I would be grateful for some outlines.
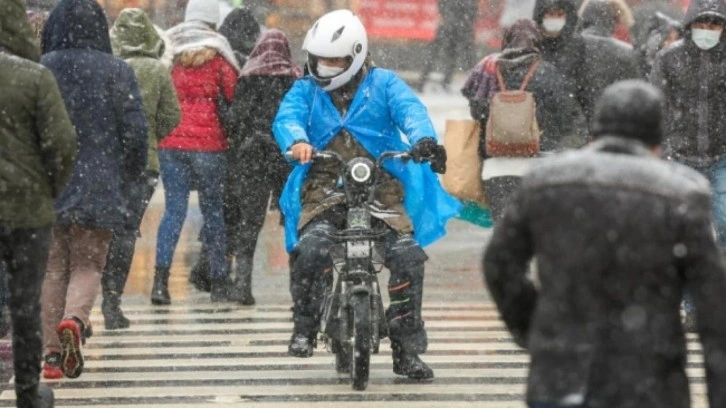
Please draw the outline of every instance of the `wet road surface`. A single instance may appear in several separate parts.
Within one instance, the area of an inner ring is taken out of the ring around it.
[[[148,298],[153,274],[155,233],[163,207],[161,197],[156,196],[145,221],[124,300],[124,309],[133,324],[128,330],[106,331],[98,308],[93,312],[94,334],[85,349],[86,369],[79,379],[50,382],[55,389],[58,407],[213,407],[375,407],[384,402],[391,407],[523,407],[522,398],[526,377],[527,355],[511,342],[485,291],[479,270],[479,257],[490,232],[458,221],[451,221],[449,236],[427,250],[431,258],[427,270],[424,314],[430,338],[429,352],[423,357],[436,371],[436,379],[427,383],[417,383],[392,374],[389,342],[385,341],[380,354],[373,357],[370,385],[366,392],[352,392],[349,379],[335,373],[333,356],[320,346],[311,359],[297,359],[286,356],[286,346],[291,332],[290,297],[288,290],[287,259],[281,244],[282,234],[277,214],[269,214],[260,244],[254,275],[256,307],[244,307],[231,303],[212,304],[207,295],[196,291],[187,282],[189,270],[201,247],[196,239],[201,221],[197,206],[192,205],[174,262],[171,282],[172,306],[151,306]],[[691,354],[695,398],[700,401],[704,392],[700,355]],[[0,407],[14,406],[14,395],[7,382],[0,397]]]

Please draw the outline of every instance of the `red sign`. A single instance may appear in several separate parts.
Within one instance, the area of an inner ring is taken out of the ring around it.
[[[373,38],[429,40],[434,39],[439,17],[437,0],[360,0],[358,14],[366,27],[369,37]]]

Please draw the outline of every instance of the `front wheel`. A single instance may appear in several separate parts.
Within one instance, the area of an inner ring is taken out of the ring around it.
[[[360,391],[367,389],[370,367],[371,341],[371,304],[369,294],[357,294],[352,297],[350,305],[350,311],[352,314],[352,352],[350,357],[351,365],[350,370],[353,383],[353,389]]]

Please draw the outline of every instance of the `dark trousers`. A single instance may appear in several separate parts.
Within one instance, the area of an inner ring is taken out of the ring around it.
[[[472,10],[471,12],[459,19],[442,20],[438,27],[435,39],[429,46],[429,55],[425,62],[420,82],[421,86],[427,81],[430,74],[438,64],[436,62],[441,62],[444,66],[444,78],[442,82],[444,86],[450,85],[455,71],[461,62],[468,69],[474,66],[475,62],[474,31],[474,19],[471,15],[476,16],[476,10]]]
[[[485,194],[492,218],[495,223],[499,222],[502,218],[509,200],[521,183],[521,177],[517,176],[502,176],[484,180],[483,182]]]
[[[532,402],[528,403],[529,408],[586,408],[585,405],[561,405],[546,403],[539,403]]]
[[[228,247],[231,254],[244,258],[253,257],[259,234],[263,226],[271,196],[273,200],[280,195],[290,170],[290,166],[282,156],[277,146],[264,140],[257,140],[250,137],[249,141],[245,143],[240,152],[236,152],[237,158],[231,158],[228,162],[227,198],[228,204],[225,208],[225,219],[228,231]],[[254,135],[259,139],[264,135]]]
[[[102,291],[105,300],[108,294],[118,296],[122,294],[126,283],[133,258],[138,231],[145,212],[154,193],[158,180],[158,176],[154,174],[147,174],[145,182],[137,186],[129,201],[131,208],[129,208],[132,218],[129,224],[133,229],[115,232],[110,244],[107,260],[102,279]]]
[[[0,259],[8,276],[9,308],[12,319],[14,364],[15,372],[15,385],[18,407],[35,407],[39,405],[37,393],[41,364],[42,335],[40,298],[48,259],[51,239],[51,228],[25,229],[15,229],[0,227]]]
[[[427,338],[421,313],[423,292],[424,266],[427,256],[409,234],[402,234],[392,231],[384,240],[386,251],[385,265],[390,271],[388,290],[391,303],[386,312],[392,348],[416,354],[425,353],[427,346]],[[332,262],[329,255],[329,248],[336,243],[329,236],[343,226],[338,223],[318,218],[306,226],[301,234],[299,243],[293,255],[291,275],[291,290],[294,303],[293,314],[295,332],[312,337],[318,332],[322,309],[322,304],[326,288],[332,284],[333,278]]]

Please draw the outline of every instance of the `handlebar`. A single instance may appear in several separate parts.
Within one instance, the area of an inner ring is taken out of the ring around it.
[[[376,161],[376,166],[380,168],[382,166],[383,162],[389,159],[399,159],[405,162],[413,158],[410,152],[387,151],[381,154],[380,156]],[[336,152],[328,150],[314,151],[311,159],[316,160],[334,160],[338,162],[342,165],[346,164],[342,157]],[[288,160],[293,161],[292,152],[289,151],[285,153],[285,158]]]

